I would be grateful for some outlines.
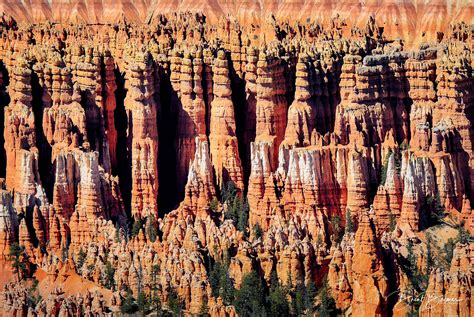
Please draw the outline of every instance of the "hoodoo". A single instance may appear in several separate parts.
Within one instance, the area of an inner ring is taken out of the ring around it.
[[[205,0],[195,1],[0,1],[0,273],[0,316],[108,316],[140,314],[144,316],[471,316],[474,309],[472,262],[474,223],[474,5],[467,0],[274,1]]]

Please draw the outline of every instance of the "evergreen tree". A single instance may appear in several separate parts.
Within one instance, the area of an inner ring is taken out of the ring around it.
[[[240,289],[236,291],[236,295],[234,303],[237,312],[240,317],[261,316],[266,316],[265,301],[265,290],[262,282],[260,278],[256,272],[252,271],[244,276],[242,280],[242,284]]]
[[[337,243],[340,243],[342,239],[343,235],[343,229],[341,225],[341,217],[337,215],[335,215],[331,217],[331,226],[332,228],[334,241]]]
[[[209,312],[209,308],[207,304],[207,301],[203,301],[202,306],[201,304],[200,310],[198,316],[201,317],[208,317],[210,316]]]
[[[314,303],[314,299],[317,294],[317,292],[316,285],[311,281],[306,285],[304,301],[305,309],[308,310],[312,311],[313,309]]]
[[[354,231],[354,226],[353,224],[351,212],[349,208],[346,208],[346,215],[345,213],[346,220],[346,224],[345,231],[346,233],[350,233]]]
[[[465,221],[463,220],[458,226],[458,232],[457,239],[460,243],[465,244],[469,242],[470,236],[469,232],[467,232],[467,231],[464,226],[465,226]]]
[[[143,291],[140,291],[137,297],[137,304],[139,311],[145,314],[147,314],[150,310],[150,304],[148,300],[148,299]]]
[[[158,288],[157,277],[159,274],[161,270],[160,266],[156,264],[157,265],[153,265],[152,270],[152,284],[151,288],[152,292],[151,301],[151,310],[154,311],[159,317],[162,313],[162,307],[161,300],[158,294]]]
[[[380,175],[380,185],[384,185],[386,181],[387,171],[388,167],[388,163],[390,158],[393,153],[392,149],[389,149],[388,152],[385,157],[383,164],[381,168]]]
[[[418,299],[419,294],[423,293],[427,287],[428,279],[428,274],[422,274],[418,268],[417,263],[417,257],[414,251],[413,244],[412,240],[408,240],[407,248],[408,254],[406,261],[408,263],[402,265],[401,267],[407,275],[409,282],[406,295],[404,294],[408,299],[407,304],[411,306],[410,311],[414,314],[418,313],[418,310],[421,303]]]
[[[431,235],[428,233],[426,233],[426,241],[427,247],[426,258],[427,256],[426,265],[426,272],[428,275],[433,267],[434,267],[435,263],[433,255],[432,246],[433,242],[432,241]]]
[[[126,290],[126,294],[127,293],[125,297],[122,301],[121,306],[121,312],[125,314],[132,314],[138,311],[138,307],[136,303],[135,304],[135,299],[134,299],[131,291],[128,287]]]
[[[451,238],[450,237],[443,247],[444,257],[444,268],[447,269],[449,268],[451,263],[456,242]]]
[[[15,242],[10,247],[9,253],[10,259],[12,263],[13,272],[17,274],[18,279],[20,280],[26,270],[26,265],[21,260],[21,256],[23,256],[25,252],[25,250],[24,246],[20,246],[19,244]]]
[[[172,288],[169,295],[168,300],[168,307],[171,312],[172,312],[173,316],[181,316],[182,308],[182,304],[175,289],[173,288]]]
[[[261,239],[263,236],[263,231],[259,224],[255,224],[253,228],[253,234],[255,239]]]
[[[395,230],[397,222],[396,223],[396,218],[394,214],[393,214],[390,209],[388,213],[389,221],[389,228],[390,232],[393,232]]]
[[[234,297],[235,289],[232,280],[229,275],[228,270],[228,266],[224,265],[217,261],[213,266],[212,270],[209,274],[209,280],[211,287],[213,297],[217,298],[220,296],[223,300],[224,304],[229,305],[231,304]]]
[[[268,302],[269,306],[269,316],[289,316],[290,312],[290,309],[287,297],[288,293],[287,289],[280,284],[275,271],[273,270],[271,280],[271,286],[269,294]]]
[[[105,284],[104,286],[109,289],[114,290],[115,288],[115,281],[114,277],[115,273],[115,270],[112,265],[109,261],[106,262],[105,271]]]
[[[136,219],[133,223],[131,232],[131,236],[133,237],[137,235],[138,235],[139,232],[143,225],[143,223],[141,219]]]
[[[84,263],[86,258],[86,254],[82,248],[83,247],[81,247],[78,254],[77,263],[77,267],[78,269],[82,268],[82,267]]]
[[[292,303],[293,313],[297,316],[304,314],[306,308],[305,305],[305,288],[303,284],[299,284],[301,285],[298,285],[294,294],[294,299],[293,297]]]
[[[63,262],[65,262],[68,258],[68,248],[65,246],[63,246],[61,250],[61,257]]]
[[[158,231],[156,227],[155,226],[155,219],[153,215],[150,215],[147,220],[147,225],[146,229],[147,235],[151,242],[155,242],[158,236]]]
[[[216,212],[218,211],[219,207],[219,203],[217,199],[215,197],[210,203],[210,207],[211,211],[215,213]]]
[[[245,236],[248,236],[247,227],[248,227],[249,211],[249,206],[247,200],[244,198],[236,197],[235,200],[238,201],[237,206],[239,207],[238,212],[238,216],[237,229],[242,232],[243,232]]]
[[[335,301],[330,294],[330,289],[328,283],[327,275],[323,278],[323,283],[318,295],[319,297],[320,303],[319,307],[317,311],[318,312],[318,316],[323,317],[328,317],[333,316],[337,314],[336,306],[335,305]]]
[[[243,232],[245,236],[248,236],[248,230],[249,206],[247,200],[237,193],[237,189],[233,182],[228,182],[226,186],[224,186],[222,193],[222,202],[227,205],[227,210],[225,214],[225,219],[229,219],[233,221],[234,224],[239,231]]]

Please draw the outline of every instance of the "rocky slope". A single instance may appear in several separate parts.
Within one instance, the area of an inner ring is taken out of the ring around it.
[[[136,1],[63,1],[11,1],[1,0],[0,5],[0,10],[14,17],[17,21],[30,22],[43,22],[47,21],[81,23],[114,23],[125,20],[136,22],[148,22],[163,13],[169,13],[190,11],[204,13],[209,21],[216,22],[223,15],[230,14],[246,24],[258,24],[264,22],[273,14],[278,20],[304,21],[308,18],[326,24],[330,24],[332,18],[338,16],[354,26],[360,27],[366,24],[371,15],[375,15],[377,19],[385,29],[385,33],[394,38],[398,37],[415,42],[428,39],[432,40],[436,39],[438,31],[446,31],[451,23],[456,22],[473,23],[474,4],[467,0],[457,0],[453,1],[443,0],[428,1],[424,0],[406,0],[402,1],[384,0],[354,1],[350,0],[338,1],[329,0],[271,1],[267,0],[261,1],[222,1],[166,0],[152,1],[148,0]]]
[[[272,311],[275,288],[282,292],[290,314],[321,313],[333,299],[333,312],[356,316],[404,316],[409,312],[425,316],[469,316],[473,309],[472,282],[474,178],[474,25],[460,22],[447,27],[448,21],[473,20],[471,3],[405,3],[396,10],[402,17],[392,17],[393,1],[370,2],[358,6],[348,2],[261,2],[255,14],[229,1],[215,6],[182,2],[182,9],[203,10],[209,15],[190,13],[157,15],[155,8],[174,9],[178,2],[145,2],[116,4],[112,10],[96,1],[92,10],[85,4],[68,5],[5,2],[0,4],[19,21],[3,14],[0,24],[0,129],[0,264],[21,266],[8,283],[2,276],[0,313],[7,316],[92,315],[123,311],[136,301],[159,299],[164,310],[215,316],[245,315],[242,297],[254,271],[268,300],[260,309]],[[298,9],[347,13],[361,19],[349,25],[342,16],[320,21],[285,22]],[[24,22],[51,20],[79,22],[75,24],[28,24]],[[422,45],[406,48],[415,29]],[[263,19],[259,12],[275,11],[275,18]],[[88,25],[99,20],[115,24]],[[238,19],[221,14],[234,12]]]

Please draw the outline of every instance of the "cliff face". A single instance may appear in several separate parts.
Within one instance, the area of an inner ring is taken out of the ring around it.
[[[97,2],[87,3],[1,3],[19,22],[3,14],[0,21],[0,101],[2,138],[0,156],[0,261],[8,261],[11,248],[20,245],[21,280],[4,285],[0,297],[0,315],[99,315],[107,312],[118,313],[133,298],[159,299],[167,312],[178,306],[187,314],[209,313],[213,316],[245,315],[241,301],[254,271],[265,292],[289,301],[290,315],[320,313],[331,300],[313,292],[314,286],[327,288],[325,295],[334,298],[334,308],[356,316],[403,316],[408,312],[423,315],[467,316],[472,309],[472,272],[468,271],[472,249],[474,186],[474,133],[473,26],[464,23],[444,25],[453,19],[472,19],[469,3],[436,3],[378,1],[352,2],[263,1],[258,4],[180,2],[179,9],[205,10],[206,16],[193,13],[158,15],[155,10],[173,10],[179,3],[170,1],[110,4]],[[52,20],[80,22],[111,21],[115,24],[24,24],[24,20]],[[43,298],[32,306],[31,276],[39,278],[38,293]],[[416,50],[406,50],[406,40],[414,38],[423,42]],[[304,19],[312,12],[318,12],[319,23]],[[271,299],[259,309],[274,312]],[[224,12],[236,12],[236,17],[224,16]],[[341,16],[330,19],[332,12],[341,12]],[[351,25],[344,16],[356,17]],[[446,32],[434,40],[433,33]]]
[[[238,18],[245,23],[260,23],[266,20],[271,13],[280,20],[298,20],[303,21],[308,17],[324,23],[330,23],[332,18],[338,14],[341,18],[346,19],[356,26],[364,26],[372,15],[382,22],[387,34],[393,37],[409,38],[416,37],[418,41],[424,38],[435,39],[437,30],[446,30],[452,21],[471,23],[473,6],[469,1],[463,1],[459,0],[454,2],[439,0],[428,2],[410,0],[402,3],[393,0],[355,1],[306,0],[300,1],[263,1],[258,3],[233,1],[180,1],[167,0],[163,1],[123,1],[111,3],[106,1],[97,1],[92,3],[75,1],[64,2],[56,1],[45,3],[36,2],[26,3],[11,1],[3,1],[0,5],[2,11],[13,16],[17,21],[32,22],[39,22],[52,21],[59,22],[114,23],[125,19],[136,22],[147,22],[163,13],[167,14],[177,12],[191,11],[204,13],[210,21],[215,22],[224,14],[230,14]]]

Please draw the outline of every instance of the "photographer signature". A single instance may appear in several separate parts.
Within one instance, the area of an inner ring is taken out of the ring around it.
[[[458,303],[464,300],[463,299],[446,297],[441,295],[437,295],[427,294],[425,292],[419,293],[400,292],[398,289],[397,291],[390,293],[387,298],[394,295],[398,294],[399,300],[411,305],[417,303],[421,303],[420,310],[421,311],[433,308],[441,304],[452,303]]]

